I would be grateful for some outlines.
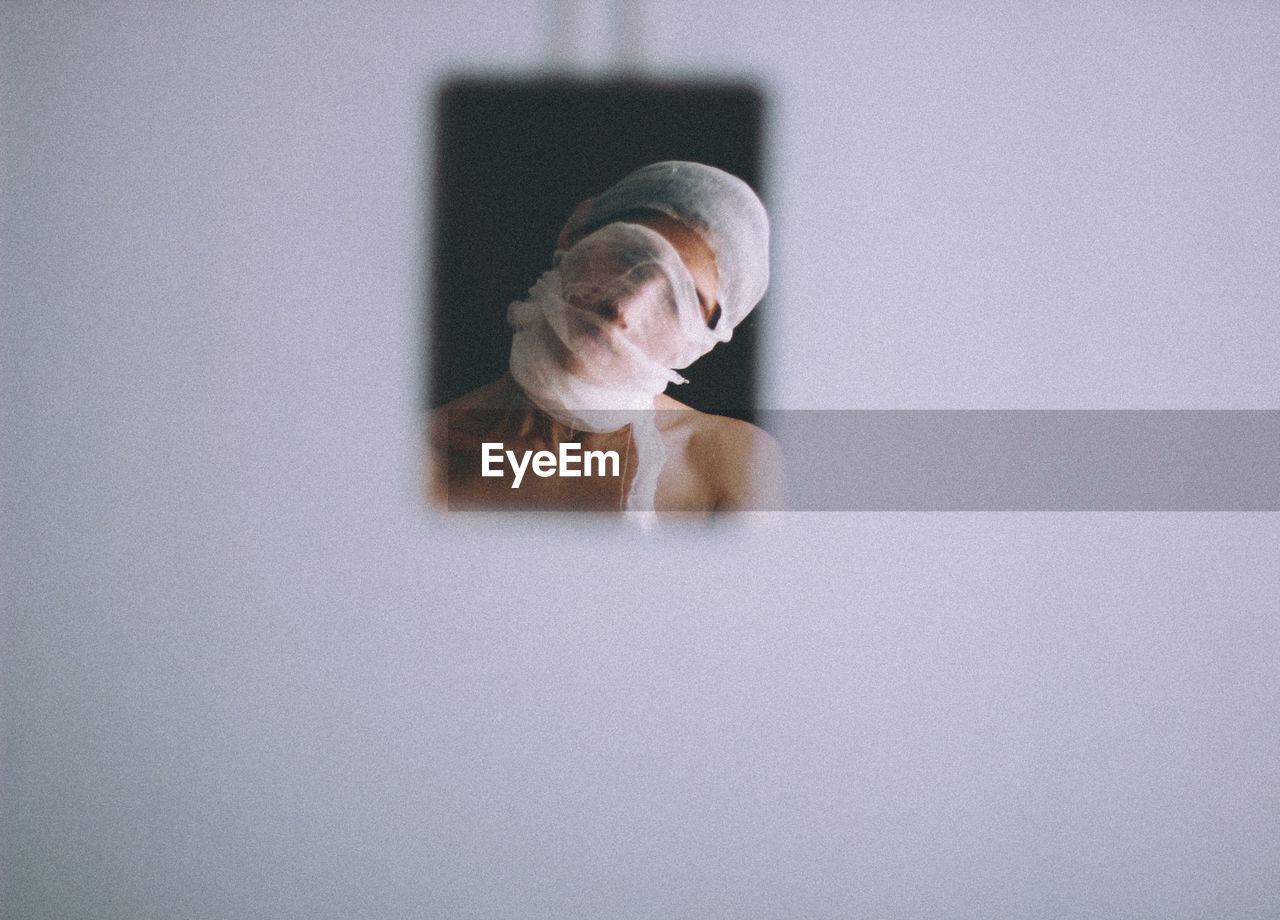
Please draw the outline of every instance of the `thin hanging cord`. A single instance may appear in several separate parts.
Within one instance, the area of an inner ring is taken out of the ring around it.
[[[633,73],[646,69],[648,63],[650,12],[648,0],[546,0],[547,58],[550,69],[556,72],[578,73],[615,70]]]
[[[545,8],[546,12],[547,62],[550,69],[554,71],[566,71],[574,69],[578,56],[576,46],[576,11],[577,0],[546,0]]]
[[[649,0],[612,0],[615,46],[614,62],[617,68],[633,74],[648,69],[651,19]]]

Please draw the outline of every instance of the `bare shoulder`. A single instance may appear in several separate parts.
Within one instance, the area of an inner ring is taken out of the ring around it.
[[[464,394],[437,408],[429,410],[426,415],[428,439],[440,448],[450,439],[466,433],[470,429],[490,423],[496,413],[509,408],[511,404],[511,384],[508,377],[505,376]]]
[[[509,377],[504,376],[462,395],[432,411],[432,413],[446,413],[450,411],[488,410],[504,408],[509,398]]]
[[[714,495],[716,510],[763,510],[779,508],[782,498],[783,474],[783,456],[776,439],[759,427],[743,420],[700,412],[664,395],[658,401],[659,417],[659,426],[683,454],[690,469],[707,484]]]
[[[428,410],[425,416],[422,475],[423,488],[429,500],[441,507],[447,507],[447,478],[451,463],[455,469],[465,469],[467,459],[475,454],[477,444],[496,417],[509,403],[509,382],[505,376],[465,394],[437,408]]]

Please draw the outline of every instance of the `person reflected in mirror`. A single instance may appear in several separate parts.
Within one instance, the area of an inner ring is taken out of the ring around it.
[[[724,341],[760,301],[768,284],[769,221],[762,203],[748,184],[716,167],[672,160],[643,167],[575,209],[560,233],[552,266],[507,313],[514,335],[507,374],[429,413],[426,481],[431,500],[448,509],[513,509],[623,511],[646,516],[777,509],[781,498],[781,455],[774,438],[746,421],[699,412],[664,393],[668,385],[686,382],[679,372]]]

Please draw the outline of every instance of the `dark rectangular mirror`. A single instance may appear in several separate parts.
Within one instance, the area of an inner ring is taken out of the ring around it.
[[[760,178],[764,101],[757,87],[738,83],[500,79],[457,79],[442,86],[436,95],[435,206],[427,337],[429,351],[425,405],[437,407],[504,374],[512,336],[505,319],[509,302],[523,298],[534,281],[549,267],[558,232],[578,202],[597,193],[638,167],[661,160],[691,160],[717,166],[742,178],[764,195]],[[683,372],[690,383],[668,389],[672,396],[702,411],[754,420],[759,309],[736,329],[733,339]]]

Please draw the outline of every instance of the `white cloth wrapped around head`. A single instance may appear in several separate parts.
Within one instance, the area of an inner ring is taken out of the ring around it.
[[[685,380],[672,368],[687,365],[700,354],[710,333],[702,319],[692,278],[671,244],[655,231],[637,224],[613,223],[585,237],[566,254],[558,268],[544,273],[531,290],[529,299],[511,304],[507,316],[515,331],[510,366],[515,379],[538,404],[567,423],[590,430],[615,430],[629,421],[610,418],[610,411],[630,412],[653,409],[653,399],[671,383]]]
[[[564,298],[574,319],[572,329],[556,330],[569,348],[597,346],[591,352],[605,358],[599,345],[612,337],[638,350],[636,361],[642,358],[665,369],[685,368],[718,342],[702,315],[694,280],[675,248],[661,235],[648,227],[629,223],[610,223],[579,241],[562,258],[558,268]],[[584,360],[584,372],[598,377],[608,372],[608,365],[596,366]],[[570,340],[574,334],[585,342]]]
[[[735,326],[744,319],[763,297],[769,281],[769,220],[763,204],[748,184],[723,170],[703,164],[684,161],[665,161],[646,166],[634,171],[591,200],[590,208],[567,231],[595,229],[645,211],[661,213],[694,231],[708,244],[715,258],[722,315],[714,330],[717,341],[728,341]]]
[[[510,359],[511,375],[534,403],[562,423],[584,430],[613,431],[631,423],[638,450],[638,468],[625,506],[630,510],[653,511],[658,476],[665,461],[665,450],[653,418],[654,399],[671,383],[686,382],[677,372],[731,336],[733,329],[762,298],[768,279],[768,218],[760,201],[746,183],[718,169],[694,163],[658,163],[633,172],[577,212],[564,231],[575,243],[556,255],[558,267],[543,274],[524,301],[512,302],[507,316],[515,332]],[[715,259],[719,316],[713,323],[704,316],[694,278],[675,246],[661,232],[633,221],[655,213],[671,219],[697,234],[707,245]]]

